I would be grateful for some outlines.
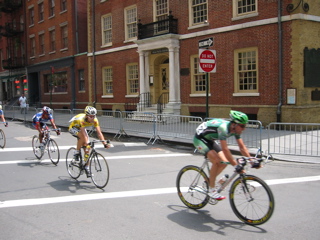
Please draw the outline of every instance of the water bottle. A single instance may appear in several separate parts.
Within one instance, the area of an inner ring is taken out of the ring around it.
[[[230,175],[227,174],[223,175],[220,179],[217,184],[218,189],[219,188],[226,182],[229,177],[229,176]]]

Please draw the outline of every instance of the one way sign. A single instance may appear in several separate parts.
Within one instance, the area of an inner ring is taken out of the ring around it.
[[[198,43],[198,47],[200,48],[204,48],[208,47],[213,46],[213,38],[208,38],[206,39],[200,40]]]

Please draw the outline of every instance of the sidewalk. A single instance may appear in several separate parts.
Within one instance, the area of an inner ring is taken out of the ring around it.
[[[295,132],[283,130],[282,131],[263,129],[261,131],[261,145],[260,142],[260,134],[259,136],[259,140],[255,139],[257,132],[261,130],[247,128],[243,135],[243,139],[249,149],[250,154],[255,155],[260,147],[264,155],[272,155],[273,159],[277,160],[308,163],[320,163],[320,156],[316,156],[320,149],[319,143],[320,134],[320,130],[316,129],[316,131],[306,132]],[[193,136],[189,134],[185,138],[173,137],[168,136],[165,131],[165,129],[156,132],[157,136],[152,136],[152,133],[140,132],[131,132],[128,128],[129,136],[144,139],[150,144],[163,141],[175,144],[187,145],[193,148],[192,140]],[[55,115],[55,123],[61,128],[67,128],[70,120],[70,115],[66,114]],[[29,110],[28,115],[20,114],[15,114],[13,120],[31,122],[32,116],[36,113]],[[236,154],[240,154],[239,150],[233,138],[228,141],[231,150]],[[114,137],[119,133],[120,129],[105,129],[102,127],[103,132]],[[136,123],[127,123],[125,124],[129,129],[131,125],[134,130]],[[123,136],[119,135],[117,137],[122,138],[126,138],[126,133]],[[6,113],[5,117],[10,120],[10,117]],[[311,152],[313,156],[307,156]]]

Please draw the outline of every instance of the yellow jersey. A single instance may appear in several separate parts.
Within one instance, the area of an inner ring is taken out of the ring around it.
[[[73,117],[69,122],[71,122],[69,126],[69,131],[72,128],[76,128],[80,129],[82,127],[88,127],[92,126],[96,127],[99,126],[99,122],[97,118],[95,117],[93,122],[91,123],[86,121],[85,118],[86,114],[82,113]]]

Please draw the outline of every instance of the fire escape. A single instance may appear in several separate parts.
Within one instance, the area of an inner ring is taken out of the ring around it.
[[[23,15],[22,12],[22,0],[0,0],[0,11],[5,18],[5,24],[0,26],[0,35],[6,38],[6,42],[7,44],[5,53],[3,57],[2,64],[3,69],[8,70],[9,74],[8,78],[10,79],[16,76],[18,73],[23,71],[26,64],[23,42],[24,25],[19,17]],[[8,96],[10,98],[14,96]]]
[[[0,11],[5,14],[6,20],[4,26],[0,26],[0,34],[7,39],[7,45],[6,54],[2,63],[3,68],[8,70],[12,72],[22,68],[25,66],[24,52],[22,50],[23,36],[24,28],[23,23],[20,22],[20,18],[19,14],[22,8],[22,0],[2,0],[0,3]]]

